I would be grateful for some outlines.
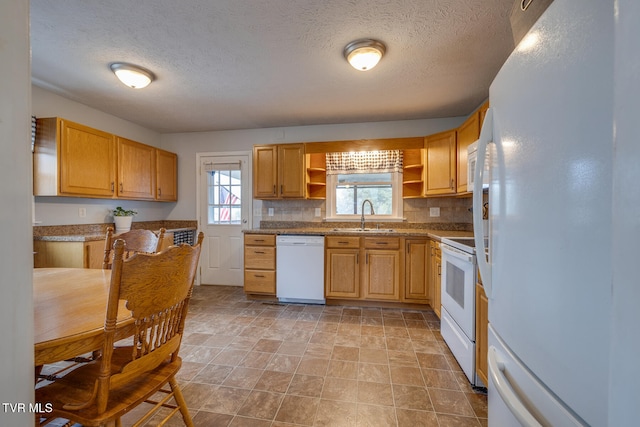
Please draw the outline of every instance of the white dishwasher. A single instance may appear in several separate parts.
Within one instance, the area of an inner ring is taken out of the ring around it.
[[[276,240],[276,294],[279,301],[288,302],[325,304],[324,287],[324,237],[320,236],[290,235],[279,235]]]

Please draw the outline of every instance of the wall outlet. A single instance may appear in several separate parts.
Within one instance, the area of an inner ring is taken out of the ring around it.
[[[429,213],[430,217],[439,217],[440,215],[440,208],[438,207],[432,207],[429,209]]]
[[[320,217],[321,215],[321,208],[317,207],[316,209],[315,207],[315,217]]]
[[[86,208],[79,208],[78,215],[79,213],[79,217],[83,218],[86,217]]]
[[[268,207],[268,216],[270,217],[274,216],[274,208],[270,207],[269,209]]]

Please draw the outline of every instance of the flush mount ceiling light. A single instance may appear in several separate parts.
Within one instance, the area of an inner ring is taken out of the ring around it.
[[[137,89],[143,88],[149,85],[155,79],[153,73],[141,67],[125,63],[110,63],[110,68],[122,83],[132,88]]]
[[[358,70],[363,71],[369,70],[375,67],[385,53],[386,49],[385,45],[379,41],[371,39],[361,39],[349,43],[344,49],[344,56],[351,65]]]

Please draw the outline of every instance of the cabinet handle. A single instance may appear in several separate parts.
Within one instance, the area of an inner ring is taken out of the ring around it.
[[[359,253],[356,253],[356,264],[359,264]]]
[[[344,241],[338,241],[338,244],[347,244],[350,242]]]
[[[263,254],[266,252],[262,251],[254,251],[255,254]]]
[[[111,191],[114,192],[115,187],[115,183],[113,182],[111,182]]]
[[[160,198],[161,194],[161,188],[158,188],[158,195]]]
[[[121,181],[119,185],[120,190],[121,194],[123,191],[123,184]]]
[[[387,242],[375,242],[376,245],[386,245],[389,243]]]
[[[266,277],[264,275],[254,274],[254,277],[258,278],[262,278]]]
[[[266,240],[262,239],[256,239],[253,241],[258,242],[263,242]]]
[[[368,264],[368,255],[369,257],[368,251],[365,255],[365,264]]]
[[[438,276],[441,276],[441,265],[438,265]]]
[[[451,182],[450,187],[452,190],[454,187],[454,181],[452,178],[450,182],[450,184]]]
[[[283,192],[283,186],[281,183],[280,188],[280,193],[282,196]]]
[[[274,183],[273,188],[273,194],[276,195],[276,186]]]

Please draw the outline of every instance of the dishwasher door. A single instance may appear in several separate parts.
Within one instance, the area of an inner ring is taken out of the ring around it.
[[[291,302],[321,304],[325,304],[324,287],[324,237],[320,236],[282,235],[276,238],[276,294],[278,299],[283,302]]]

